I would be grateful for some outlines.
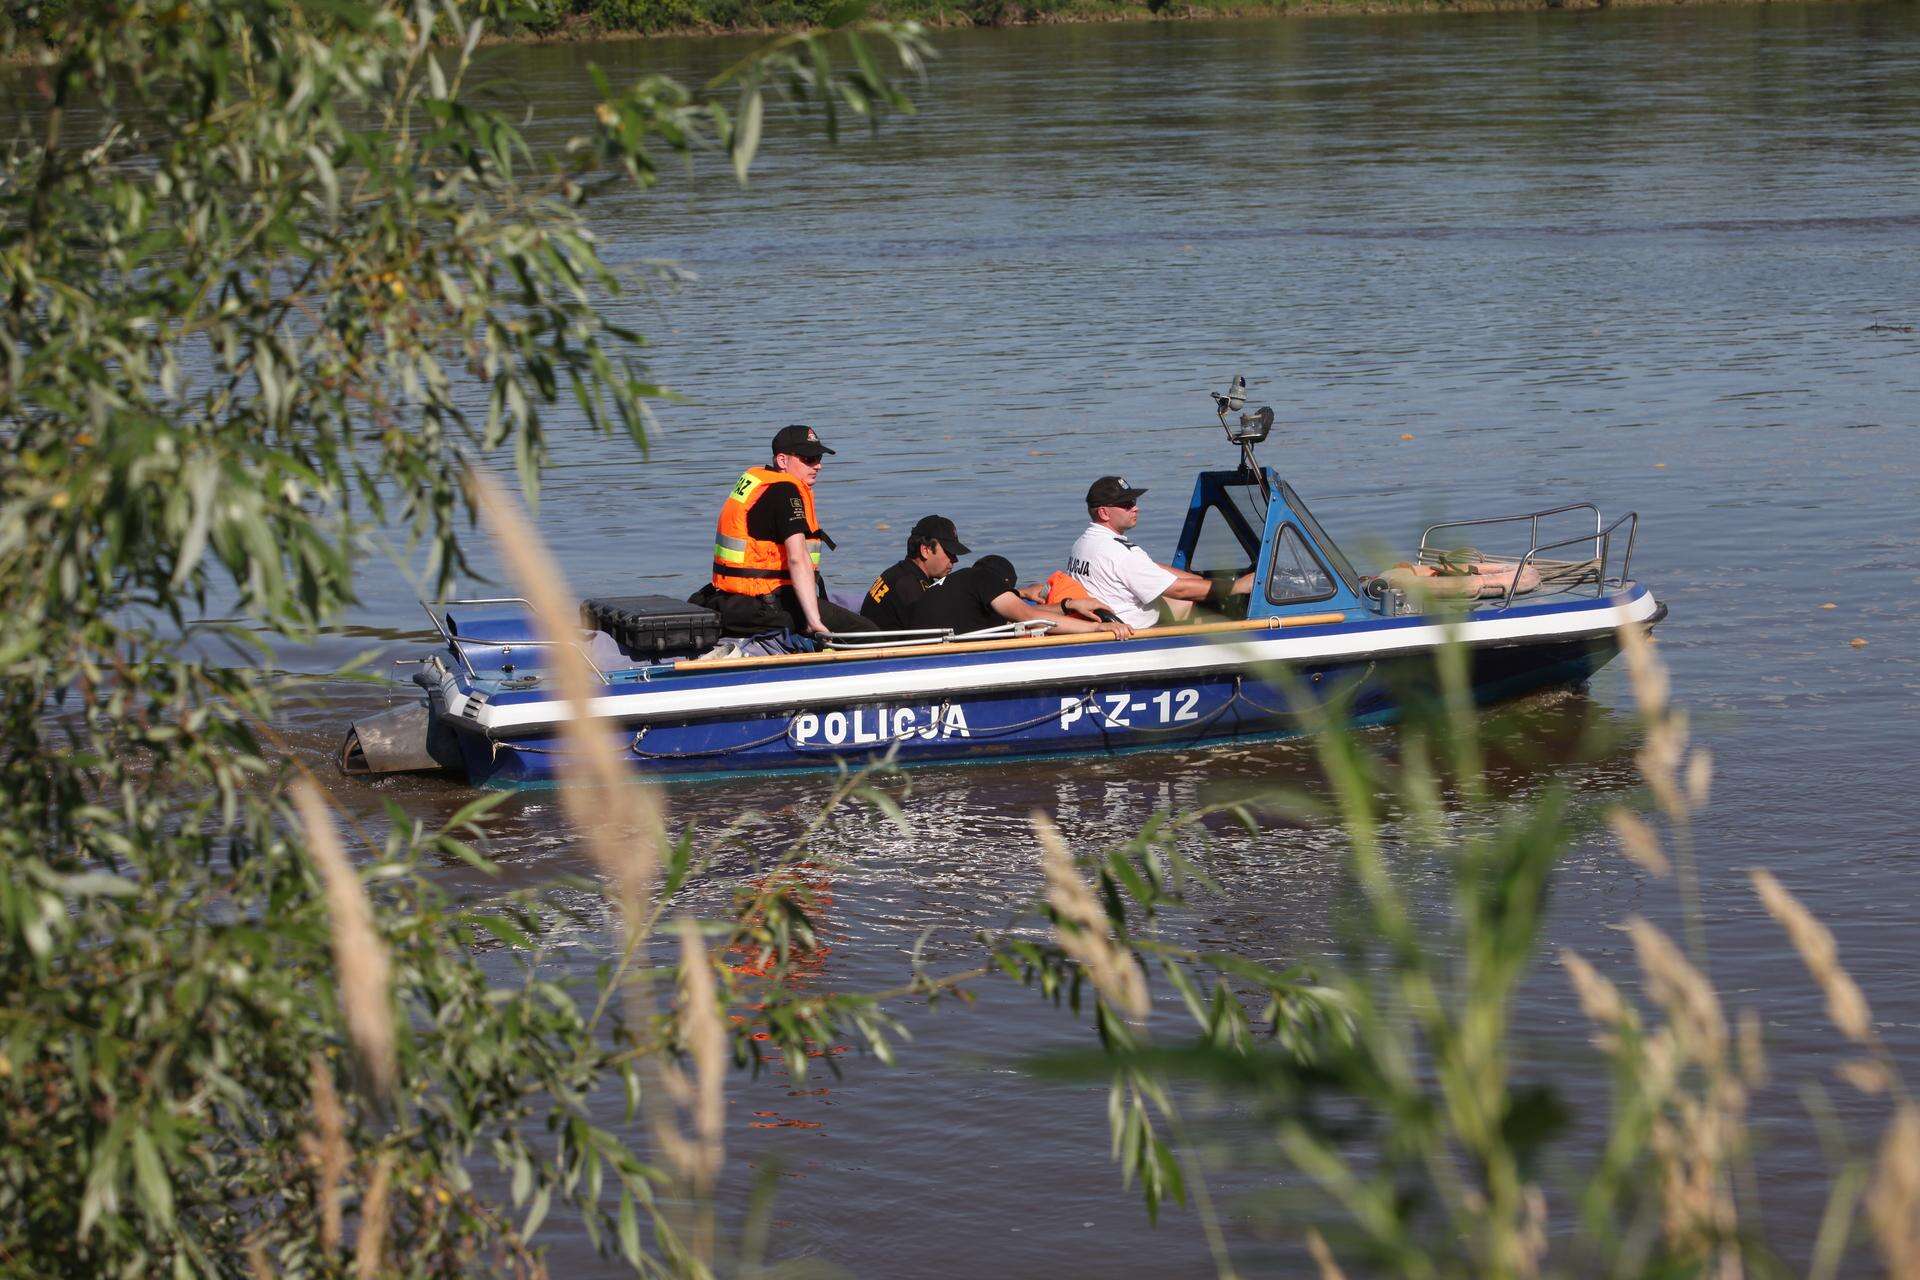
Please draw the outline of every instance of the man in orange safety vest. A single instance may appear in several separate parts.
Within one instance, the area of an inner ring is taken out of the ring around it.
[[[783,628],[815,635],[874,629],[875,623],[828,600],[819,567],[822,549],[835,546],[818,521],[812,487],[831,451],[810,426],[795,425],[784,428],[773,438],[771,466],[750,467],[736,483],[723,504],[717,526],[710,584],[694,594],[691,601],[716,610],[727,634],[750,635]]]

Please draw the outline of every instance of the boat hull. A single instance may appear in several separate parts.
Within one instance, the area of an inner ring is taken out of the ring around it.
[[[1306,732],[1316,719],[1309,704],[1337,702],[1346,721],[1363,724],[1390,723],[1436,690],[1432,647],[1314,661],[1249,663],[1236,669],[1097,679],[1080,678],[1040,687],[849,699],[816,706],[645,722],[615,721],[595,726],[639,773],[658,777],[722,777],[840,770],[890,756],[900,764],[969,763],[1156,750],[1185,750],[1290,737]],[[1610,629],[1570,637],[1550,635],[1470,646],[1470,681],[1475,698],[1484,703],[1583,682],[1618,652]],[[539,787],[557,782],[568,750],[554,725],[509,735],[461,732],[461,748],[470,782],[493,788]]]

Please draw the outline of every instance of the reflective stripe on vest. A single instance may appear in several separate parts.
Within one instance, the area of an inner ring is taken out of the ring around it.
[[[810,487],[796,478],[765,467],[748,468],[726,499],[719,516],[714,549],[712,583],[717,589],[747,595],[769,594],[792,582],[786,568],[784,547],[780,543],[753,537],[748,528],[748,514],[770,486],[782,482],[794,484],[802,495],[803,509],[808,528],[807,548],[810,560],[818,567],[825,534],[819,529]]]

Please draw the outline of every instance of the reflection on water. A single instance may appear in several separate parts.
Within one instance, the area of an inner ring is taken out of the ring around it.
[[[1803,1257],[1818,1213],[1799,1193],[1821,1166],[1796,1090],[1826,1043],[1816,997],[1745,889],[1744,867],[1766,863],[1830,922],[1895,1046],[1920,1048],[1920,984],[1910,965],[1920,792],[1916,593],[1920,287],[1920,10],[1866,5],[1056,28],[946,34],[921,116],[832,148],[784,124],[745,191],[711,174],[603,206],[599,233],[620,262],[673,257],[698,278],[619,304],[656,342],[653,371],[691,399],[668,407],[648,461],[562,421],[539,522],[581,591],[685,593],[698,583],[720,495],[784,422],[809,421],[837,448],[820,488],[837,584],[855,586],[892,559],[914,518],[938,510],[1032,578],[1056,566],[1082,523],[1077,498],[1104,471],[1150,486],[1140,533],[1152,548],[1172,545],[1193,471],[1227,456],[1202,392],[1240,370],[1281,416],[1267,454],[1352,550],[1403,557],[1425,522],[1586,499],[1643,515],[1635,568],[1674,609],[1661,643],[1720,771],[1701,850],[1721,989],[1766,1014],[1775,1084],[1755,1100],[1770,1232]],[[768,1073],[735,1086],[729,1142],[750,1164],[783,1169],[774,1247],[871,1274],[1187,1274],[1207,1267],[1192,1217],[1171,1211],[1155,1230],[1107,1164],[1103,1090],[1037,1086],[1015,1069],[1023,1053],[1087,1040],[1072,1017],[1007,984],[986,983],[976,1003],[910,1011],[900,1067],[834,1054],[802,1082]],[[1039,883],[1025,816],[1044,808],[1082,848],[1124,838],[1155,813],[1318,782],[1308,744],[916,773],[901,783],[910,837],[875,813],[842,813],[817,844],[831,950],[809,983],[855,990],[898,983],[919,938],[931,964],[963,960],[971,932],[1013,919]],[[1324,825],[1272,819],[1250,831],[1223,813],[1187,844],[1222,890],[1179,926],[1195,940],[1282,960],[1330,948],[1339,845]],[[1518,800],[1558,781],[1596,802],[1632,786],[1616,674],[1583,693],[1524,704],[1520,744],[1496,755],[1496,787]],[[585,65],[703,77],[739,52],[737,41],[687,41],[495,50],[496,89],[536,108],[535,138],[560,138],[590,101]],[[791,779],[674,788],[675,816],[714,832],[749,807],[767,815],[685,902],[713,912],[820,803],[826,783]],[[1551,937],[1627,978],[1614,921],[1671,903],[1596,837],[1560,868]],[[509,885],[585,867],[550,797],[531,792],[500,809],[493,842]],[[351,632],[289,662],[311,669],[418,632],[404,576],[375,567]],[[1520,1029],[1555,1064],[1586,1032],[1556,972],[1534,981]],[[335,783],[343,803],[370,811],[386,798],[430,822],[463,798],[438,778]],[[379,695],[347,690],[289,714],[288,733],[315,760]],[[1235,1215],[1235,1244],[1263,1269],[1311,1274],[1292,1240],[1266,1245]],[[569,1275],[597,1273],[575,1241],[556,1260]],[[565,954],[586,973],[600,954],[586,938]]]

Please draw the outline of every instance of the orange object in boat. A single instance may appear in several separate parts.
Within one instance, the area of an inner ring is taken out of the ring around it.
[[[1050,606],[1059,606],[1069,599],[1086,599],[1092,601],[1096,607],[1107,608],[1105,604],[1092,595],[1083,584],[1071,575],[1063,571],[1056,571],[1046,579],[1047,593],[1045,603]]]
[[[1538,571],[1530,565],[1521,570],[1519,566],[1486,561],[1465,562],[1451,569],[1439,566],[1399,563],[1382,575],[1388,585],[1411,594],[1423,591],[1429,595],[1440,597],[1477,598],[1507,595],[1510,585],[1514,595],[1530,592],[1542,585]]]

